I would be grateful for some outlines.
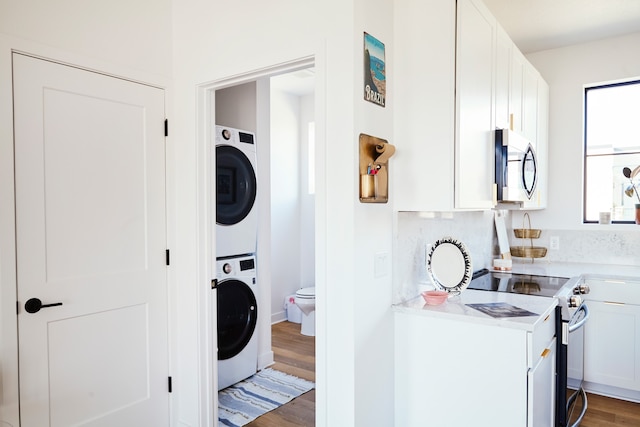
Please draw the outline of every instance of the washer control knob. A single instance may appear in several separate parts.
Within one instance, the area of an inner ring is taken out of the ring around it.
[[[225,274],[230,274],[232,271],[232,267],[230,263],[225,263],[222,269]]]
[[[580,307],[580,306],[582,303],[582,299],[581,297],[577,295],[573,295],[568,298],[568,306],[571,308],[575,308]]]

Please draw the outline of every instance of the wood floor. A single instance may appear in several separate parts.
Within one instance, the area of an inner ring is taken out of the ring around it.
[[[300,324],[284,321],[272,326],[272,347],[275,363],[271,368],[308,380],[315,382],[315,337],[304,336],[300,334]],[[315,427],[315,389],[260,417],[245,426],[248,427]]]
[[[579,427],[616,427],[620,426],[629,427],[635,427],[640,426],[640,403],[634,403],[610,398],[598,395],[588,393],[587,401],[588,401],[587,411],[585,417]]]
[[[300,335],[300,325],[284,321],[272,326],[272,348],[274,352],[275,364],[272,368],[315,382],[315,338]],[[580,427],[640,427],[640,403],[633,403],[592,394],[588,394],[588,409]],[[315,389],[247,424],[247,427],[308,427],[315,426]]]

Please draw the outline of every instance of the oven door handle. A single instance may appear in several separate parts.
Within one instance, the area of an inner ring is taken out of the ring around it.
[[[587,305],[583,303],[576,313],[580,311],[584,311],[584,317],[578,322],[574,324],[569,326],[568,331],[570,333],[584,326],[590,315],[590,313]]]
[[[586,391],[582,388],[580,388],[579,392],[583,401],[583,404],[581,412],[575,423],[570,426],[571,427],[579,427],[579,426],[583,419],[586,413],[588,407],[587,396]]]

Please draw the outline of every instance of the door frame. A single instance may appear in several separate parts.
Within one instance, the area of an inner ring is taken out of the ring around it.
[[[310,55],[275,65],[230,76],[199,84],[196,89],[196,133],[198,166],[197,171],[198,187],[197,194],[199,214],[197,251],[204,256],[199,257],[198,283],[209,283],[215,275],[215,204],[214,189],[210,180],[210,173],[215,167],[210,149],[215,150],[215,136],[211,131],[211,118],[215,116],[215,91],[264,79],[277,75],[291,72],[315,66],[316,60],[314,56]],[[200,320],[200,337],[203,344],[201,350],[203,358],[216,368],[211,369],[203,394],[212,396],[213,407],[207,410],[206,419],[217,420],[218,415],[217,396],[217,345],[216,304],[213,295],[206,286],[198,286],[198,304],[204,314]],[[261,290],[266,290],[258,298],[258,306],[270,307],[271,284],[269,270],[257,269],[257,278]],[[269,250],[271,238],[269,230],[258,227],[258,254]],[[269,198],[259,195],[256,202],[260,212],[269,211]],[[259,314],[258,325],[255,332],[260,340],[265,317]],[[256,157],[260,158],[259,147]],[[260,128],[260,119],[258,119],[258,128]],[[317,130],[322,127],[317,123]],[[323,169],[316,167],[316,172]],[[258,168],[258,176],[262,168]],[[267,316],[270,321],[270,311]]]
[[[13,125],[13,98],[12,57],[13,53],[20,53],[37,58],[71,66],[159,88],[165,90],[165,115],[171,116],[169,97],[170,80],[161,76],[94,58],[72,53],[64,50],[0,33],[0,123],[0,198],[3,202],[0,206],[0,251],[0,357],[1,362],[0,367],[0,426],[5,427],[4,422],[13,427],[20,427],[19,410],[18,340],[16,302],[17,294],[15,219]],[[173,169],[165,166],[166,173],[167,239],[168,248],[174,246],[175,238],[174,227],[168,226],[175,221],[175,214],[172,208],[175,195]],[[174,364],[173,329],[170,329],[169,346],[170,370],[175,371]],[[168,273],[169,298],[175,292],[175,278]],[[172,144],[167,136],[166,155],[166,162],[173,157]],[[174,303],[170,300],[170,310],[169,317],[170,325],[175,315]],[[170,412],[174,412],[175,402],[170,396]]]

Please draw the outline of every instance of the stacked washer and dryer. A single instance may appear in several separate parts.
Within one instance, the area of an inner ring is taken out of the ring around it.
[[[218,391],[257,373],[258,346],[256,325],[258,316],[256,274],[257,211],[256,202],[257,187],[256,172],[256,142],[254,133],[216,125],[215,130],[215,154],[216,170],[215,181],[216,193],[216,269],[217,291],[218,379]]]

